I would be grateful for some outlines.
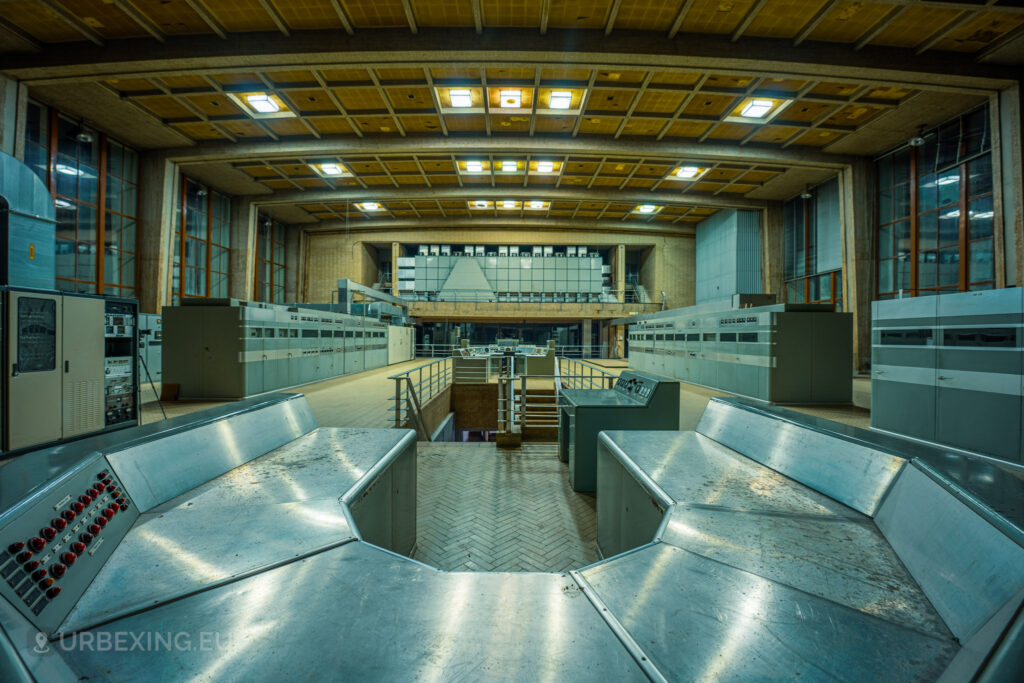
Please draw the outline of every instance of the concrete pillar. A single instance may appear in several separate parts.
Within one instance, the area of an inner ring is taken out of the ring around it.
[[[609,326],[611,337],[611,341],[610,346],[613,351],[611,355],[615,358],[622,359],[626,357],[625,344],[625,332],[627,328],[622,325]]]
[[[392,290],[391,292],[393,296],[400,296],[398,285],[398,261],[400,254],[400,244],[397,242],[392,242],[391,251],[391,274]]]
[[[593,321],[590,319],[583,319],[581,322],[581,336],[582,358],[589,358],[592,351],[591,337],[592,339],[592,327]]]
[[[137,290],[142,312],[159,313],[162,307],[170,302],[170,271],[173,255],[173,240],[178,217],[175,200],[178,196],[178,175],[176,166],[156,153],[142,153],[140,160],[140,180],[138,204],[138,251],[139,273]]]
[[[874,238],[877,228],[877,216],[874,206],[874,198],[876,186],[875,165],[869,160],[859,160],[841,173],[842,194],[841,213],[843,236],[843,272],[844,288],[843,295],[845,310],[853,313],[854,337],[853,343],[854,369],[865,370],[870,360],[871,302],[874,290]]]
[[[301,278],[300,257],[303,231],[299,227],[291,226],[286,230],[285,263],[285,301],[291,303],[301,302],[300,285]]]
[[[776,294],[778,303],[785,303],[784,276],[784,239],[782,202],[771,201],[764,211],[762,223],[762,286],[764,292]]]
[[[231,202],[230,246],[230,261],[231,265],[229,287],[229,297],[248,301],[254,299],[256,283],[255,277],[256,259],[257,224],[258,214],[255,205],[244,198],[233,198]]]
[[[992,97],[989,104],[992,111],[994,187],[1003,189],[995,192],[994,210],[996,287],[1019,286],[1024,282],[1024,186],[1022,166],[1024,162],[1024,149],[1022,145],[1022,88],[1017,84]]]
[[[24,162],[25,129],[26,123],[28,94],[26,86],[11,78],[0,76],[0,150]]]
[[[625,256],[626,246],[621,244],[616,246],[613,267],[615,277],[614,278],[616,294],[620,302],[625,302],[625,272],[626,260]]]

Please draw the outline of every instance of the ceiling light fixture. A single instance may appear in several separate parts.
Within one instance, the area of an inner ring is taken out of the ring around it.
[[[482,209],[486,209],[488,206],[488,202],[485,200],[475,200],[473,203],[474,208]]]
[[[85,144],[93,143],[94,139],[92,134],[83,130],[78,132],[75,138],[78,142]]]
[[[516,208],[516,202],[513,200],[503,200],[502,205],[502,209],[512,209]]]
[[[521,90],[506,90],[504,89],[500,91],[501,107],[506,108],[521,108]]]
[[[363,202],[360,206],[361,209],[365,211],[378,211],[382,208],[380,203],[376,202]]]
[[[654,213],[658,208],[654,205],[640,205],[635,208],[635,212],[643,214],[650,214]]]
[[[571,105],[572,95],[571,91],[554,91],[550,93],[549,102],[549,107],[552,109],[569,109]]]
[[[320,165],[320,170],[323,175],[330,176],[341,176],[346,174],[346,171],[344,167],[337,163],[325,163]]]
[[[813,198],[813,194],[811,190],[810,186],[807,186],[803,192],[799,196],[801,199],[808,200]]]
[[[763,118],[773,108],[774,104],[771,100],[757,99],[753,99],[741,110],[741,115],[748,118]]]
[[[466,161],[466,168],[467,172],[477,173],[482,172],[483,168],[481,161]]]
[[[246,95],[246,101],[251,108],[257,112],[263,114],[275,113],[280,111],[280,107],[267,93],[255,93]]]
[[[537,171],[543,173],[548,173],[553,172],[554,166],[554,162],[550,161],[537,161]]]
[[[690,179],[694,178],[701,173],[701,168],[690,166],[686,166],[678,169],[675,175],[679,178],[686,179]]]
[[[467,108],[472,106],[472,92],[468,89],[449,89],[449,97],[451,102],[451,106],[457,108]]]
[[[503,160],[501,163],[501,170],[506,173],[515,172],[518,170],[518,162],[514,160]]]
[[[544,202],[539,200],[534,200],[529,202],[528,207],[531,209],[544,209]]]

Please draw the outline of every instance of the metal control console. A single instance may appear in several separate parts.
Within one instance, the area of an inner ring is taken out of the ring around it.
[[[565,390],[559,393],[559,452],[561,460],[568,463],[570,482],[575,491],[596,491],[596,478],[597,436],[600,431],[612,429],[679,429],[679,381],[667,377],[636,371],[623,371],[612,389],[592,390]]]
[[[90,461],[75,473],[54,484],[48,492],[4,527],[0,550],[0,593],[41,631],[47,633],[56,629],[88,587],[107,559],[139,516],[132,501],[104,459],[98,458]]]

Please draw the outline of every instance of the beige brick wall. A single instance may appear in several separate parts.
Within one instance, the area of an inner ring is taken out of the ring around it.
[[[537,244],[610,246],[620,244],[650,247],[651,251],[643,268],[643,279],[653,300],[660,301],[662,289],[666,292],[668,308],[693,305],[695,298],[695,241],[693,235],[649,235],[625,233],[582,233],[574,231],[517,232],[513,241],[506,230],[435,230],[427,231],[410,229],[386,232],[308,233],[305,258],[307,266],[304,300],[310,302],[330,302],[338,278],[347,277],[369,286],[377,278],[375,250],[379,247],[389,249],[392,241],[410,244]]]

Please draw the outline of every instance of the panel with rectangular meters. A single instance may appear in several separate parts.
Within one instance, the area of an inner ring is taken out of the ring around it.
[[[96,457],[77,472],[37,495],[28,508],[0,530],[0,593],[41,631],[50,634],[54,632],[84,592],[138,516],[137,510],[103,457]]]

